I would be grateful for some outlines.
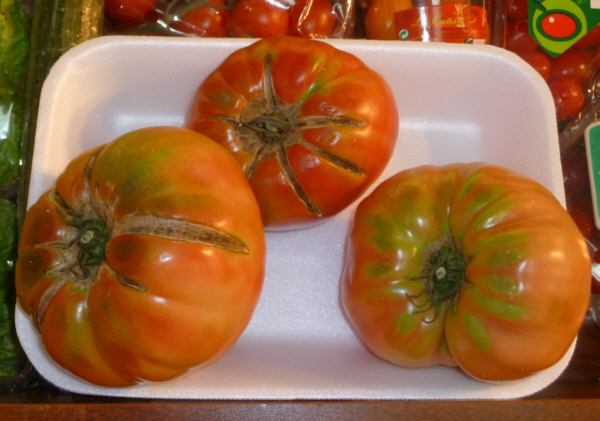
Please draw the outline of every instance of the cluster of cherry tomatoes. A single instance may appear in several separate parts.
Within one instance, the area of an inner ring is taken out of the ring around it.
[[[593,28],[575,44],[559,56],[552,57],[542,50],[534,39],[529,36],[527,0],[507,0],[505,48],[516,53],[538,71],[547,83],[554,100],[559,126],[567,124],[572,120],[578,118],[592,91],[591,78],[600,67],[599,55],[600,51],[600,25]],[[563,151],[562,164],[567,205],[567,209],[582,233],[596,251],[592,255],[594,261],[600,264],[600,232],[595,225],[586,152],[582,137],[567,150]],[[594,279],[593,289],[600,293],[600,282]]]
[[[105,15],[116,26],[126,24],[142,26],[159,19],[167,25],[174,34],[203,36],[204,37],[243,37],[262,38],[280,35],[291,35],[309,38],[330,38],[343,14],[335,13],[335,0],[295,0],[292,6],[282,0],[175,0],[171,1],[159,0],[105,0]]]
[[[507,0],[505,48],[517,54],[537,70],[547,83],[553,96],[558,120],[567,120],[577,116],[585,104],[586,96],[591,77],[600,66],[598,59],[598,51],[600,40],[600,25],[594,28],[569,49],[557,57],[552,57],[545,53],[534,39],[529,34],[528,9],[527,0]]]

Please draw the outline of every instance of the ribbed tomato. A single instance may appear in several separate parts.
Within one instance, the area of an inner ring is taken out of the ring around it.
[[[474,378],[490,381],[518,379],[553,365],[563,357],[573,342],[585,316],[590,296],[591,263],[586,243],[574,222],[553,195],[539,183],[504,168],[475,163],[449,165],[444,167],[424,166],[403,171],[385,181],[359,204],[349,239],[342,288],[343,305],[357,333],[376,355],[395,364],[408,367],[417,367],[441,364],[460,367]]]
[[[174,378],[194,367],[210,363],[226,352],[243,332],[252,315],[262,288],[265,259],[265,240],[259,210],[254,196],[238,164],[225,149],[204,136],[190,130],[167,127],[158,127],[133,131],[108,144],[93,149],[74,159],[58,179],[55,187],[43,195],[27,212],[19,245],[19,257],[16,267],[16,285],[19,304],[30,315],[50,356],[61,366],[85,380],[98,385],[116,387],[132,385],[142,381],[162,381]]]
[[[230,150],[243,168],[257,197],[266,227],[284,229],[302,227],[336,214],[359,197],[384,169],[394,149],[399,126],[395,98],[386,81],[355,56],[321,41],[289,36],[265,38],[234,52],[206,78],[197,91],[189,116],[188,127],[207,135]]]

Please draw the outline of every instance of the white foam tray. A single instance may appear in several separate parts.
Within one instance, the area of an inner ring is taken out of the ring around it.
[[[268,255],[264,290],[250,325],[232,349],[216,363],[169,382],[149,384],[124,389],[100,388],[81,381],[56,366],[48,357],[37,333],[19,307],[16,314],[17,331],[27,354],[38,371],[56,386],[76,393],[125,397],[232,400],[347,399],[506,399],[522,397],[543,389],[558,377],[570,360],[575,344],[558,364],[526,379],[500,384],[477,382],[454,368],[405,369],[391,365],[371,355],[354,336],[340,309],[338,294],[345,237],[356,204],[318,227],[302,231],[267,234]],[[482,161],[515,169],[547,186],[564,205],[564,195],[553,101],[546,84],[534,70],[512,53],[491,46],[339,40],[331,43],[358,56],[387,79],[397,99],[400,118],[400,132],[396,150],[381,180],[402,169],[423,164]],[[52,185],[67,163],[80,152],[134,129],[154,125],[183,125],[188,107],[198,84],[231,52],[253,41],[237,39],[210,40],[151,37],[102,37],[77,46],[62,57],[53,68],[43,88],[31,177],[30,204]]]

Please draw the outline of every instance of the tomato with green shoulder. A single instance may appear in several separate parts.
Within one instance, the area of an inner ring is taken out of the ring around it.
[[[235,343],[250,321],[262,289],[266,253],[264,232],[256,199],[237,163],[227,151],[208,138],[190,130],[171,127],[151,127],[130,132],[109,143],[92,149],[73,159],[56,182],[27,212],[19,244],[19,257],[16,264],[16,288],[19,305],[31,318],[50,357],[63,368],[93,384],[110,387],[130,386],[146,381],[166,381],[218,359]]]
[[[554,365],[565,355],[573,343],[585,317],[590,296],[591,264],[587,245],[573,220],[552,193],[536,181],[505,168],[478,163],[411,168],[396,174],[383,182],[358,205],[349,237],[341,290],[343,306],[356,333],[373,353],[387,361],[404,367],[419,367],[436,365],[459,366],[472,377],[486,381],[499,381],[520,379]]]

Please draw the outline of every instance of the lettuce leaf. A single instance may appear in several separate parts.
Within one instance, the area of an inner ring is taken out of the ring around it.
[[[11,201],[0,198],[0,378],[9,378],[17,375],[23,366],[25,358],[17,337],[14,324],[14,314],[16,298],[14,280],[14,264],[16,260],[17,227],[16,212],[16,205]]]
[[[23,102],[22,97],[23,82],[27,64],[29,45],[29,21],[19,0],[0,0],[0,183],[8,182],[18,176],[20,153],[20,145],[22,129]]]

